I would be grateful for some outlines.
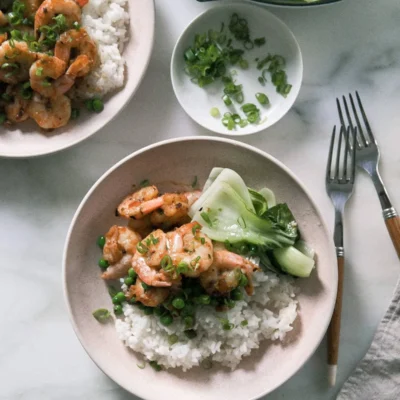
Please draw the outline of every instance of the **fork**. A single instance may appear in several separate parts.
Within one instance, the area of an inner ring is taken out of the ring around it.
[[[328,330],[328,381],[331,387],[335,385],[336,378],[339,348],[340,330],[342,302],[344,271],[344,255],[343,232],[343,215],[346,202],[352,196],[355,177],[355,167],[356,163],[355,148],[355,135],[352,135],[352,143],[350,143],[350,127],[346,129],[341,125],[336,146],[335,147],[336,131],[336,127],[334,125],[329,151],[326,173],[326,188],[328,196],[330,197],[335,209],[334,242],[336,249],[338,268],[338,283],[337,296],[334,310]],[[333,155],[336,147],[336,154],[335,161],[333,164]]]
[[[400,218],[397,213],[391,202],[386,189],[379,172],[378,166],[380,158],[380,153],[378,145],[372,131],[361,101],[360,96],[356,90],[357,104],[361,114],[365,129],[363,129],[353,98],[352,94],[349,94],[350,104],[356,124],[356,128],[353,122],[345,95],[342,99],[348,124],[345,124],[342,110],[339,99],[336,99],[340,121],[342,126],[350,126],[351,132],[356,138],[356,160],[357,166],[365,170],[372,180],[378,195],[382,209],[383,216],[390,236],[399,258],[400,256]],[[363,132],[366,131],[368,135]]]

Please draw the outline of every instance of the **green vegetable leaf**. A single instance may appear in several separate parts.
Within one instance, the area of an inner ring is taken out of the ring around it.
[[[297,223],[291,211],[286,203],[282,203],[275,206],[271,208],[265,213],[264,217],[267,218],[274,223],[283,230],[289,235],[295,239],[297,239],[299,234],[298,233],[298,228]]]

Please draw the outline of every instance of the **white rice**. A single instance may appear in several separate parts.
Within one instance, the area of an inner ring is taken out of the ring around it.
[[[108,93],[124,86],[126,63],[122,55],[125,43],[129,37],[128,24],[129,26],[128,0],[90,0],[88,4],[83,8],[82,15],[82,26],[86,29],[90,36],[97,43],[99,63],[96,67],[76,88],[75,95],[82,98],[103,97]]]
[[[205,359],[207,363],[217,362],[229,368],[234,369],[243,357],[249,355],[252,350],[259,347],[261,341],[265,339],[276,340],[283,340],[287,332],[292,331],[292,325],[297,315],[297,300],[295,300],[296,289],[293,285],[293,279],[285,276],[278,276],[272,273],[257,272],[254,276],[255,293],[252,297],[245,296],[245,300],[236,302],[235,307],[227,312],[217,312],[212,306],[203,306],[196,311],[196,323],[194,327],[198,337],[190,340],[185,336],[183,323],[177,320],[171,325],[166,327],[161,324],[157,316],[146,316],[138,307],[127,304],[123,305],[124,319],[116,319],[116,329],[120,338],[128,347],[142,354],[150,361],[155,361],[166,368],[180,367],[184,370],[200,365]],[[235,327],[229,331],[223,331],[221,319],[228,319]],[[179,337],[179,341],[171,347],[168,343],[168,338],[170,334],[175,334]],[[246,326],[240,325],[244,321],[248,321]]]

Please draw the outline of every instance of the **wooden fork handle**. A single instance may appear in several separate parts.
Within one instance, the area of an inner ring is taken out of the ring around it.
[[[328,330],[328,334],[327,338],[328,342],[328,365],[337,365],[338,360],[339,348],[340,335],[341,317],[342,304],[344,272],[344,256],[337,256],[338,268],[338,285],[336,301],[334,310],[330,324]]]
[[[397,253],[397,254],[400,259],[400,216],[394,216],[385,220],[386,225],[392,241]]]

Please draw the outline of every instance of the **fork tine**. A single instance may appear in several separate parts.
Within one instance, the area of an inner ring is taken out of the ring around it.
[[[351,126],[351,131],[353,135],[356,135],[356,137],[359,148],[368,146],[363,135],[362,137],[361,135],[362,144],[362,146],[355,132],[353,122],[351,118],[347,102],[345,96],[342,96],[345,109],[347,118],[349,122],[350,128]]]
[[[331,141],[329,149],[327,166],[326,175],[326,181],[328,182],[332,180],[331,172],[332,160],[333,151],[336,133],[336,124],[333,128],[332,136],[331,137]]]
[[[345,124],[345,123],[342,110],[340,103],[340,101],[337,97],[336,100],[336,102],[341,126],[345,127],[348,124]],[[357,145],[360,150],[361,146],[357,137]],[[352,135],[354,135],[353,131],[352,130]]]
[[[347,175],[348,155],[349,151],[350,153],[350,147],[349,149],[350,143],[350,127],[348,127],[344,135],[345,139],[345,141],[344,148],[345,146],[344,157],[343,174],[342,181],[344,182],[349,181],[349,179]]]
[[[349,96],[352,109],[356,122],[358,128],[358,132],[363,142],[367,147],[369,144],[369,143],[365,135],[363,130],[359,119],[357,110],[355,106],[352,94],[350,92]]]
[[[342,144],[341,146],[344,129],[344,128],[342,125],[340,129],[338,144],[337,149],[336,159],[335,172],[334,180],[335,179],[339,181],[340,180],[339,175],[340,170],[339,169],[340,158],[341,150]]]
[[[352,166],[351,170],[350,183],[352,183],[353,184],[355,180],[356,160],[356,150],[355,146],[356,140],[357,130],[357,126],[355,129],[355,133],[356,134],[352,135],[352,145],[353,143],[352,149],[351,156],[352,154],[351,166]]]
[[[356,95],[359,107],[362,114],[365,125],[368,133],[372,142],[376,144],[378,144],[377,143],[374,136],[365,112],[359,95],[358,91],[356,91]]]

